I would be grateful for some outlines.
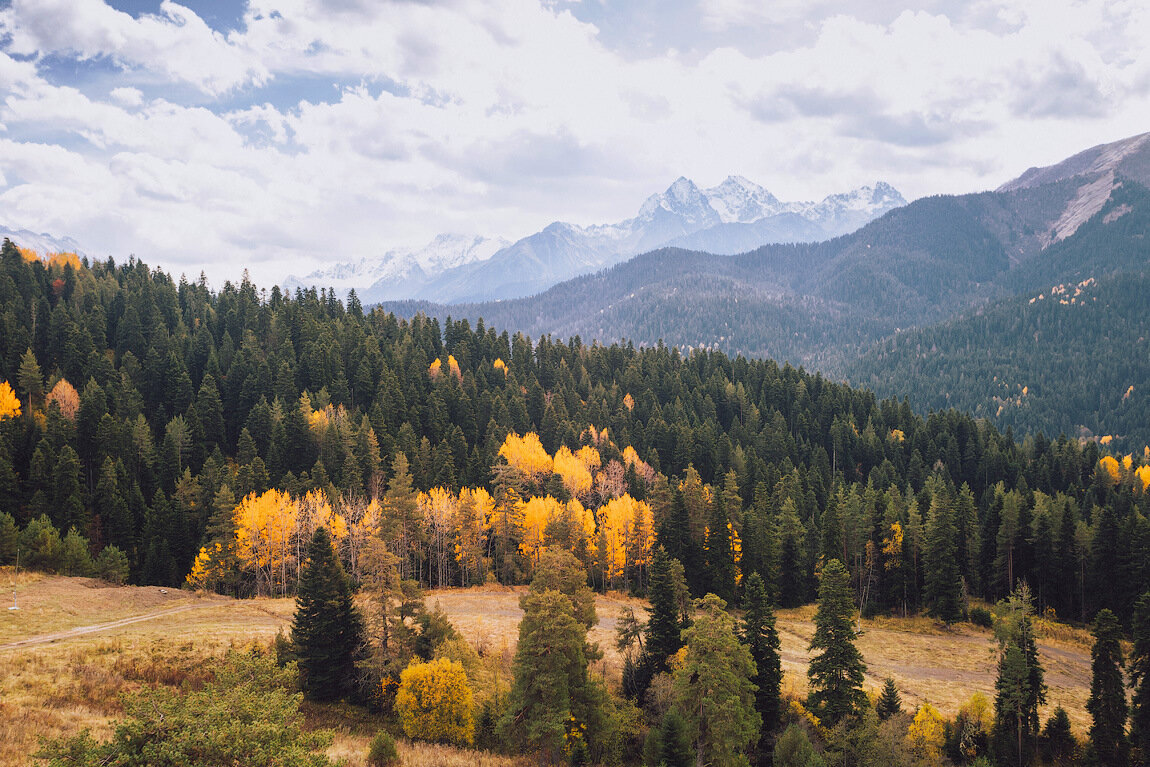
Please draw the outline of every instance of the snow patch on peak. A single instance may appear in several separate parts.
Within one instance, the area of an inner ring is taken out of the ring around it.
[[[733,175],[727,177],[722,183],[703,192],[712,208],[716,211],[723,223],[749,223],[784,211],[784,206],[776,197],[764,188],[741,176]]]

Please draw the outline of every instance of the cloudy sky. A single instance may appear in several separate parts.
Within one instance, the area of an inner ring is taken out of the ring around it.
[[[616,221],[633,215],[645,197],[683,174],[708,187],[730,174],[745,175],[785,199],[812,199],[882,178],[910,197],[991,189],[1033,165],[1050,164],[1084,148],[1150,130],[1150,5],[1143,0],[952,0],[911,4],[881,0],[520,0],[401,2],[363,0],[12,0],[0,5],[0,225],[75,237],[90,255],[135,255],[180,274],[205,272],[217,286],[247,266],[260,281],[427,241],[440,231],[521,237],[557,219],[583,223]]]

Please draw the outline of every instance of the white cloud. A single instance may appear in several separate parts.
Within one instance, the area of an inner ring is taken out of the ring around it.
[[[903,9],[881,2],[864,14],[846,3],[756,5],[738,0],[709,0],[693,10],[701,39],[714,40],[742,25],[806,30],[797,40],[758,51],[731,43],[684,54],[669,44],[640,52],[605,46],[599,30],[564,7],[524,0],[433,4],[251,0],[240,29],[221,35],[186,8],[167,0],[156,14],[134,18],[95,0],[16,0],[0,14],[0,33],[10,37],[0,52],[0,118],[9,130],[0,145],[2,223],[74,236],[101,252],[133,253],[197,273],[202,265],[252,260],[265,279],[308,270],[308,260],[368,256],[448,230],[521,237],[558,218],[584,223],[626,218],[649,195],[683,173],[706,185],[735,172],[760,181],[785,198],[812,198],[884,177],[910,196],[991,188],[1030,165],[1051,162],[1090,145],[1146,130],[1150,104],[1150,57],[1137,32],[1150,28],[1150,9],[1124,0],[1054,0],[1039,7],[1022,0],[927,4],[928,10]],[[83,60],[112,71],[86,82],[52,72],[47,55]],[[338,82],[330,97],[286,98],[294,82]]]

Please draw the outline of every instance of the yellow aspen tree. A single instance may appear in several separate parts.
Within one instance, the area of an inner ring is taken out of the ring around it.
[[[280,595],[286,594],[288,557],[292,550],[293,539],[297,531],[298,505],[287,493],[272,489],[260,495],[250,494],[235,509],[237,556],[242,564],[256,575],[257,594],[271,594],[278,581]]]
[[[553,471],[553,460],[543,447],[537,434],[530,431],[521,437],[512,431],[506,438],[497,455],[504,458],[511,467],[532,479],[538,479],[550,475]]]
[[[1101,458],[1099,462],[1098,476],[1108,486],[1116,485],[1121,480],[1121,467],[1118,461],[1112,456],[1107,455]]]
[[[502,372],[505,378],[508,372],[508,368],[505,362],[501,358],[497,358],[492,365],[494,369]]]
[[[629,543],[633,537],[637,539],[637,552],[644,560],[650,554],[652,518],[650,507],[645,502],[637,501],[627,493],[611,500],[598,510],[598,555],[605,582],[615,581],[624,575],[630,564],[628,560]],[[635,529],[636,516],[640,521],[639,529]]]
[[[449,355],[447,362],[448,368],[451,374],[455,376],[458,381],[462,383],[462,373],[459,364],[453,355]]]
[[[945,721],[936,709],[928,703],[924,703],[919,709],[908,729],[905,741],[909,749],[917,755],[933,764],[940,763],[942,750],[945,744]]]
[[[521,553],[531,561],[533,567],[538,561],[539,555],[545,546],[544,532],[548,522],[565,511],[564,505],[552,496],[534,497],[525,502],[522,507],[522,535],[519,548]]]
[[[442,587],[447,585],[450,561],[453,547],[453,522],[457,514],[458,500],[449,490],[437,486],[426,493],[420,493],[417,501],[427,534],[431,566],[436,576],[435,586]]]
[[[409,738],[463,745],[470,745],[474,739],[473,697],[464,667],[458,662],[443,657],[426,663],[413,662],[400,674],[400,682],[394,705],[405,733]]]
[[[561,446],[554,456],[553,463],[553,470],[561,479],[566,490],[571,496],[585,500],[592,489],[593,479],[590,468],[577,454],[573,454],[566,446]]]
[[[429,365],[429,377],[434,381],[438,379],[442,366],[441,359],[437,358]]]
[[[0,420],[11,418],[19,417],[22,411],[20,402],[10,384],[5,380],[0,383]]]

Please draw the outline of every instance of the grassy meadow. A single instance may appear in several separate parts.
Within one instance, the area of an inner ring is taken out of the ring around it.
[[[0,609],[0,765],[32,765],[41,737],[57,737],[89,728],[96,739],[108,737],[121,710],[119,694],[146,685],[194,682],[206,658],[254,642],[268,643],[279,630],[287,630],[295,607],[293,599],[236,599],[156,587],[113,587],[96,580],[21,573],[17,585],[18,611]],[[867,686],[877,689],[888,674],[898,682],[906,709],[928,701],[949,717],[977,690],[992,698],[996,671],[993,637],[989,631],[966,624],[947,630],[924,618],[864,620],[858,643],[868,665]],[[518,600],[524,589],[487,586],[464,590],[438,590],[424,593],[428,608],[438,603],[481,658],[472,675],[477,696],[508,688],[520,614]],[[1084,735],[1089,722],[1084,708],[1090,681],[1090,640],[1086,632],[1040,621],[1040,651],[1049,691],[1043,718],[1059,704],[1066,709],[1078,734]],[[309,724],[336,731],[328,754],[353,766],[363,765],[367,746],[381,722],[360,710],[304,704]],[[808,643],[813,632],[813,606],[779,612],[785,695],[804,696]],[[616,594],[597,597],[599,622],[589,636],[605,653],[592,671],[606,675],[610,687],[618,688],[623,660],[613,644],[616,621],[627,607],[645,619],[644,601]],[[466,765],[509,767],[530,761],[399,740],[402,764],[417,767]],[[5,608],[12,604],[11,568],[0,571],[0,597]]]

